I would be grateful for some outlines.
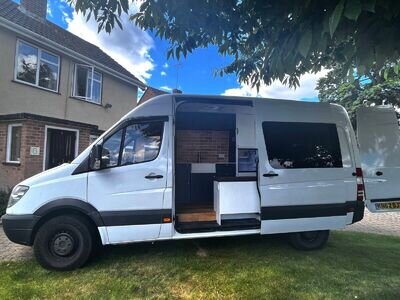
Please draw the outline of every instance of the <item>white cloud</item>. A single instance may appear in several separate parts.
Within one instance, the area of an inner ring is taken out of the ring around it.
[[[67,24],[67,20],[70,20],[71,18],[67,11],[71,10],[69,4],[65,1],[67,0],[60,0],[57,8],[61,13],[61,19],[63,23]]]
[[[53,17],[53,14],[51,6],[49,2],[47,4],[47,15],[51,17]]]
[[[163,90],[168,91],[166,92],[171,92],[172,90],[172,88],[168,86],[161,86],[160,89]]]
[[[237,96],[259,97],[297,100],[314,98],[318,96],[318,92],[315,90],[318,79],[326,75],[327,71],[324,70],[315,74],[309,73],[304,74],[300,79],[300,86],[296,89],[292,89],[278,81],[274,81],[271,85],[267,86],[265,85],[261,86],[259,91],[257,94],[257,89],[245,84],[241,84],[240,87],[236,88],[227,89],[222,95]]]
[[[162,76],[166,76],[168,74],[164,71],[161,71],[160,75]]]
[[[164,62],[163,68],[167,69],[169,66],[170,65],[166,62],[165,64]]]
[[[63,15],[67,24],[67,30],[95,45],[100,48],[133,74],[143,81],[151,77],[151,72],[155,66],[149,53],[150,49],[154,46],[154,42],[151,36],[146,32],[142,30],[129,20],[129,16],[125,14],[120,18],[123,26],[123,31],[116,25],[113,31],[109,34],[104,31],[97,33],[97,23],[91,18],[87,23],[85,18],[82,14],[78,14],[74,11],[71,16]],[[135,2],[131,5],[130,13],[135,13],[138,9]]]

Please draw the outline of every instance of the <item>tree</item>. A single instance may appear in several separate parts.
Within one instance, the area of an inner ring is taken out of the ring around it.
[[[337,103],[345,107],[349,114],[354,126],[355,124],[355,113],[357,108],[362,105],[370,105],[391,104],[396,107],[400,107],[400,76],[395,73],[388,67],[383,70],[372,69],[367,72],[368,76],[358,76],[354,70],[352,78],[340,76],[343,71],[340,66],[336,66],[324,77],[318,80],[317,89],[319,93],[319,98],[321,102]]]
[[[259,88],[261,83],[269,84],[274,80],[278,79],[285,84],[295,87],[299,85],[299,77],[306,72],[317,72],[323,67],[329,68],[339,63],[344,74],[352,74],[353,66],[357,66],[361,76],[367,69],[380,68],[389,62],[393,70],[398,74],[399,68],[398,62],[400,45],[400,0],[301,0],[297,1],[285,0],[198,0],[194,1],[172,0],[144,0],[138,12],[130,18],[143,29],[152,31],[161,38],[169,41],[171,45],[167,55],[180,59],[197,48],[207,47],[211,44],[217,46],[220,54],[234,57],[233,63],[219,70],[219,75],[235,73],[240,82],[251,84]],[[111,32],[116,23],[121,28],[120,15],[129,11],[130,0],[109,0],[105,1],[81,0],[67,0],[74,4],[76,11],[86,14],[89,20],[92,16],[98,22],[99,30]]]

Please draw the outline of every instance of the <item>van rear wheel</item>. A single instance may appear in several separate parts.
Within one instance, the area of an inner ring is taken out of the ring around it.
[[[322,248],[326,243],[329,237],[329,230],[324,230],[322,231],[315,231],[301,232],[291,233],[290,236],[290,242],[294,248],[301,250],[313,250]]]
[[[39,228],[34,241],[34,253],[36,258],[40,265],[47,269],[64,271],[76,269],[86,263],[92,251],[93,245],[93,237],[90,229],[90,225],[85,219],[78,216],[68,215],[64,215],[50,219]]]

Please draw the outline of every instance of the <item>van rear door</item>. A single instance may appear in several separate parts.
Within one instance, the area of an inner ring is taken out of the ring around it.
[[[397,116],[393,107],[383,106],[377,106],[375,107],[361,107],[357,112],[357,134],[360,152],[361,163],[364,174],[364,178],[366,193],[366,205],[371,212],[384,211],[400,211],[400,131]]]

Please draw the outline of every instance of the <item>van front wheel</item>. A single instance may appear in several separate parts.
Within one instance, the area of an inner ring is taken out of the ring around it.
[[[91,253],[93,245],[93,238],[90,229],[90,224],[84,219],[78,216],[68,215],[63,215],[51,219],[42,225],[37,232],[34,242],[34,253],[36,258],[40,265],[47,269],[64,271],[71,270],[81,267],[88,259]]]
[[[329,230],[324,230],[322,231],[315,231],[301,232],[291,233],[290,236],[290,242],[294,248],[301,250],[313,250],[322,248],[326,243],[329,237]]]

